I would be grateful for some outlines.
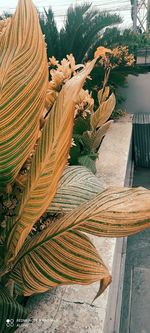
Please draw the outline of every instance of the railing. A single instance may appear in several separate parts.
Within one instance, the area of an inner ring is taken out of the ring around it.
[[[136,59],[136,64],[139,65],[150,65],[150,47],[144,47],[146,48],[141,48],[137,50]]]

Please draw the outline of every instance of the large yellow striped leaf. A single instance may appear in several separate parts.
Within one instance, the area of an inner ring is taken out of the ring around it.
[[[10,277],[19,285],[20,294],[27,296],[37,293],[43,292],[47,290],[51,287],[55,287],[59,285],[76,284],[81,284],[86,285],[101,280],[102,289],[99,293],[105,289],[111,280],[109,273],[101,258],[99,256],[96,249],[87,237],[83,234],[75,230],[61,231],[57,234],[54,234],[53,229],[48,228],[48,230],[42,232],[40,236],[36,237],[27,243],[17,259]]]
[[[32,149],[37,139],[39,128],[39,124],[44,105],[48,81],[48,69],[46,57],[46,52],[44,39],[41,32],[36,11],[31,1],[27,0],[20,0],[16,11],[13,17],[8,22],[5,28],[0,35],[0,118],[0,187],[13,181]]]
[[[90,72],[95,64],[95,60],[94,60],[88,64],[84,70],[83,70],[67,82],[63,87],[50,113],[38,144],[24,191],[21,204],[19,209],[17,221],[15,222],[9,237],[7,247],[8,245],[8,257],[16,255],[31,230],[33,225],[47,209],[56,192],[58,182],[63,172],[67,161],[72,138],[72,132],[74,120],[75,101],[82,86],[87,76]]]
[[[82,231],[100,236],[111,237],[120,237],[136,233],[146,228],[150,228],[150,191],[141,188],[137,189],[117,188],[119,189],[108,189],[97,195],[90,201],[69,213],[61,219],[54,223],[38,235],[37,235],[26,243],[16,258],[14,264],[10,277],[15,281],[24,295],[28,295],[44,291],[53,286],[64,284],[87,284],[102,279],[102,289],[100,289],[99,294],[103,291],[110,281],[110,276],[105,266],[91,243]]]
[[[150,227],[150,191],[143,188],[111,188],[107,189],[100,194],[96,196],[93,200],[86,204],[87,208],[85,214],[89,214],[92,209],[93,215],[90,215],[90,219],[85,215],[81,217],[86,220],[80,225],[79,230],[89,233],[93,235],[105,237],[122,237],[134,234],[139,232],[145,229]]]
[[[96,176],[90,171],[86,168],[81,166],[68,166],[65,170],[59,182],[57,191],[50,205],[47,210],[49,212],[59,212],[66,213],[74,209],[79,206],[83,203],[91,199],[98,193],[103,190],[103,186]]]
[[[102,126],[110,117],[114,109],[116,103],[116,99],[114,93],[112,93],[108,99],[100,104],[99,108],[91,115],[91,127],[96,130],[97,128]]]

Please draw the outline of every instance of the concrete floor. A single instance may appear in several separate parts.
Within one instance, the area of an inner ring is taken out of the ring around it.
[[[150,333],[150,229],[136,235],[128,237],[127,245],[127,249],[125,269],[124,285],[123,294],[123,301],[122,305],[121,318],[120,333]],[[150,169],[136,169],[134,175],[133,186],[142,186],[150,188]]]

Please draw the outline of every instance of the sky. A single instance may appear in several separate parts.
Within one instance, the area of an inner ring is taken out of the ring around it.
[[[111,13],[115,13],[120,14],[120,15],[123,19],[123,23],[121,24],[120,28],[131,28],[132,26],[131,15],[131,11],[130,0],[122,0],[118,1],[114,0],[91,0],[92,4],[101,10],[110,10]],[[44,6],[46,9],[50,6],[51,6],[54,12],[57,23],[58,28],[60,29],[62,25],[65,18],[65,15],[66,11],[70,4],[79,4],[85,2],[81,0],[33,0],[34,4],[37,6],[40,11],[42,11]],[[0,0],[0,14],[4,11],[9,11],[13,12],[14,11],[16,6],[17,6],[18,0]]]

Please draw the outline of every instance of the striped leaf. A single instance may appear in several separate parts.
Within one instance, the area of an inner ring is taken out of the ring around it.
[[[106,86],[105,89],[101,89],[98,91],[98,95],[97,95],[99,103],[100,104],[105,101],[108,97],[110,92],[110,90],[109,86]]]
[[[100,182],[96,176],[86,168],[81,166],[70,166],[65,169],[65,170],[60,180],[57,191],[53,200],[47,210],[47,211],[52,212],[59,212],[66,213],[74,209],[83,203],[89,200],[95,196],[98,193],[103,190],[101,182]]]
[[[80,225],[78,229],[85,232],[90,233],[97,236],[104,237],[122,237],[134,234],[139,232],[145,229],[150,227],[150,191],[143,188],[113,188],[104,190],[102,193],[98,194],[95,198],[85,205],[84,215],[80,215],[85,221]]]
[[[109,121],[108,121],[105,123],[99,128],[98,129],[97,131],[93,131],[93,134],[91,142],[91,149],[94,151],[96,151],[99,147],[102,141],[102,140],[106,134],[109,128],[113,121],[111,120]]]
[[[96,164],[95,160],[92,159],[90,155],[90,154],[88,155],[84,155],[79,157],[78,159],[78,163],[83,166],[84,166],[88,169],[94,174],[96,173]]]
[[[38,236],[36,236],[26,244],[20,253],[20,256],[16,259],[16,263],[12,272],[11,277],[19,287],[20,293],[26,296],[46,291],[51,287],[70,284],[80,284],[85,285],[101,280],[102,291],[106,288],[111,279],[111,278],[107,269],[94,246],[86,236],[78,231],[69,229],[67,230],[62,229],[59,223],[60,229],[58,233],[53,230],[53,228],[49,228],[43,232]],[[101,288],[99,292],[101,293]]]
[[[20,0],[16,11],[13,17],[8,22],[4,31],[0,36],[0,52],[1,56],[0,63],[0,139],[1,146],[0,153],[0,187],[4,187],[6,183],[11,183],[15,178],[31,151],[37,139],[39,128],[39,123],[45,102],[46,93],[48,81],[48,69],[46,55],[45,43],[40,28],[36,11],[31,1],[25,0]]]
[[[96,130],[97,128],[102,126],[110,117],[114,109],[116,103],[116,99],[114,94],[112,93],[108,99],[102,103],[101,104],[97,110],[91,115],[91,127]]]
[[[16,330],[17,324],[17,319],[25,319],[27,316],[27,311],[9,295],[7,290],[4,286],[0,286],[0,332],[3,333],[8,333],[13,332]]]
[[[83,133],[82,138],[82,139],[86,145],[91,149],[89,150],[96,151],[98,149],[104,136],[105,136],[109,128],[113,121],[114,120],[109,120],[111,121],[108,121],[99,128],[97,130],[93,131],[87,131]]]
[[[97,236],[112,237],[121,237],[136,233],[150,227],[150,191],[142,188],[129,189],[127,188],[119,188],[117,189],[108,189],[97,195],[91,200],[66,215],[66,216],[54,223],[38,235],[37,235],[26,243],[16,258],[14,264],[10,277],[15,281],[24,295],[29,295],[36,292],[41,292],[53,286],[64,284],[87,284],[102,279],[102,288],[98,294],[104,289],[110,281],[110,276],[105,266],[91,243],[88,239],[82,232],[93,234]]]
[[[91,149],[93,138],[92,140],[94,133],[94,131],[92,131],[86,130],[88,131],[84,131],[82,135],[82,141],[85,146],[88,147],[88,150],[91,151]]]
[[[33,159],[26,186],[23,195],[21,204],[19,209],[17,221],[16,220],[8,240],[8,257],[16,255],[31,230],[33,225],[47,209],[56,192],[58,182],[63,172],[67,161],[72,138],[72,132],[74,119],[75,101],[82,86],[87,76],[90,72],[95,64],[95,60],[88,64],[86,68],[75,76],[64,85],[50,113],[46,123],[43,129],[42,135],[38,143],[34,158]]]

